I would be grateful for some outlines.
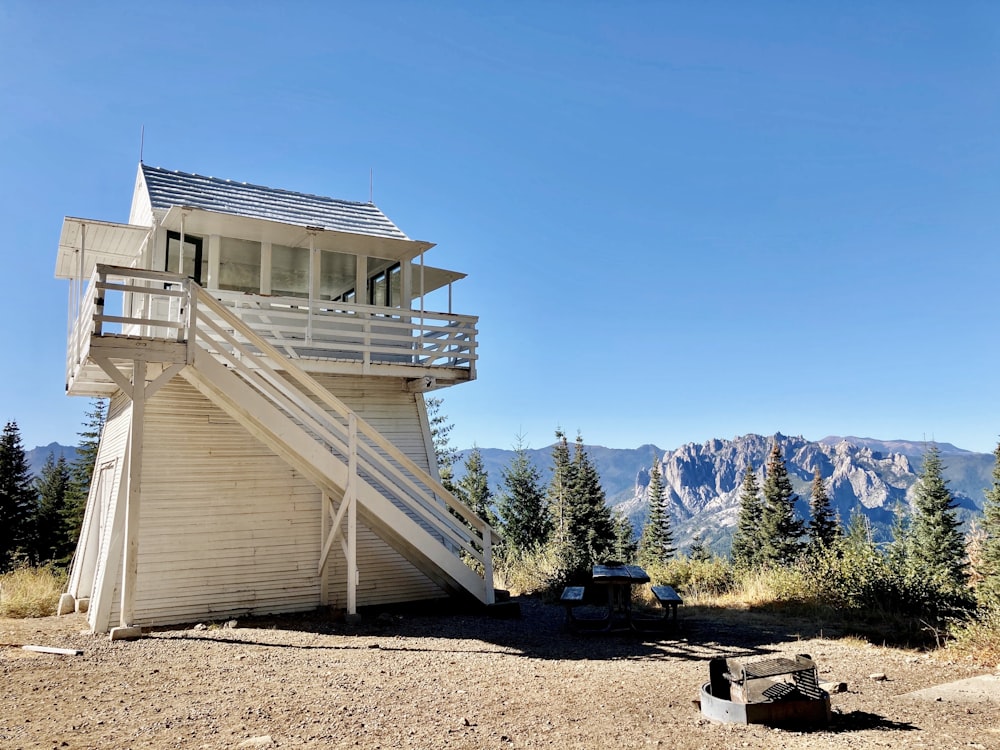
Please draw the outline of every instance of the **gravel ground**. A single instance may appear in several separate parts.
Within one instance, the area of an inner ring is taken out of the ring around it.
[[[562,608],[524,597],[520,619],[494,619],[479,615],[373,614],[354,626],[318,615],[240,621],[233,627],[202,626],[157,630],[134,642],[114,642],[88,633],[82,616],[0,621],[0,748],[340,748],[845,748],[1000,748],[1000,704],[918,700],[905,693],[989,671],[919,653],[871,646],[802,624],[774,625],[745,614],[684,608],[676,632],[644,637],[577,635],[565,631]],[[818,664],[822,681],[847,682],[848,691],[832,695],[832,725],[809,733],[706,721],[695,705],[712,656],[755,658],[809,653]],[[23,651],[24,644],[80,648],[83,656],[59,656]]]

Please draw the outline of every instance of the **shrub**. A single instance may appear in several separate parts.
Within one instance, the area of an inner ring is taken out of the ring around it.
[[[716,556],[706,560],[696,560],[683,555],[672,558],[663,564],[655,564],[646,568],[653,585],[667,584],[675,588],[681,596],[690,599],[692,604],[699,599],[716,597],[728,591],[732,584],[732,569],[728,562]]]
[[[65,586],[66,576],[65,571],[49,566],[36,567],[21,566],[0,576],[0,616],[12,618],[44,617],[55,614],[60,596]]]
[[[992,607],[980,611],[977,617],[953,625],[950,631],[953,640],[948,647],[949,651],[969,658],[985,667],[1000,667],[1000,607]]]
[[[498,549],[494,559],[494,579],[497,587],[509,590],[514,595],[529,594],[552,591],[561,584],[561,573],[558,555],[550,546],[531,550],[521,550],[508,547]]]

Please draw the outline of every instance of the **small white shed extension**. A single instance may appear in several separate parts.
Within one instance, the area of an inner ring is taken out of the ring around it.
[[[453,596],[493,603],[492,556],[494,532],[439,483],[423,393],[476,378],[477,317],[452,313],[450,286],[465,275],[424,265],[424,253],[434,245],[410,239],[375,206],[139,165],[129,224],[66,217],[60,241],[55,275],[69,280],[71,322],[67,355],[67,394],[111,398],[67,593],[77,602],[88,600],[88,620],[94,631],[303,610],[329,605],[355,613],[360,606]],[[427,295],[435,291],[449,310],[426,310]]]

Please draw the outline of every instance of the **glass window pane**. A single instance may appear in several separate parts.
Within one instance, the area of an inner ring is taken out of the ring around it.
[[[218,288],[258,294],[260,287],[261,244],[257,242],[224,237],[220,239],[220,255]]]
[[[272,245],[272,267],[271,284],[272,294],[276,295],[308,297],[309,269],[309,248],[296,248],[278,245]]]
[[[194,279],[200,283],[207,275],[207,258],[202,257],[202,243],[200,238],[185,237],[182,250],[179,235],[171,232],[168,236],[167,241],[166,266],[165,271],[182,274]]]
[[[401,270],[399,264],[389,269],[389,296],[388,305],[394,307],[402,307],[401,298],[402,294],[401,281]]]
[[[332,252],[322,251],[320,261],[320,299],[339,299],[355,288],[356,278],[357,256]]]

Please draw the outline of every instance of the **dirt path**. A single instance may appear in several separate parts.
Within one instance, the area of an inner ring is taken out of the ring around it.
[[[9,646],[0,647],[0,748],[229,748],[233,747],[498,748],[1000,748],[1000,704],[918,700],[902,695],[918,689],[984,673],[970,665],[947,663],[913,652],[879,648],[746,622],[747,617],[721,622],[703,612],[685,611],[677,636],[646,640],[572,635],[564,631],[560,607],[522,599],[522,619],[496,620],[470,615],[373,617],[354,627],[313,616],[241,622],[237,628],[162,630],[130,644],[84,634],[86,623],[78,616],[21,621],[0,620],[0,643],[82,648],[83,657],[36,654]],[[846,681],[849,692],[833,695],[834,721],[827,730],[804,733],[715,723],[704,720],[693,704],[707,675],[707,660],[713,656],[791,655],[809,652],[820,667],[822,681]]]

